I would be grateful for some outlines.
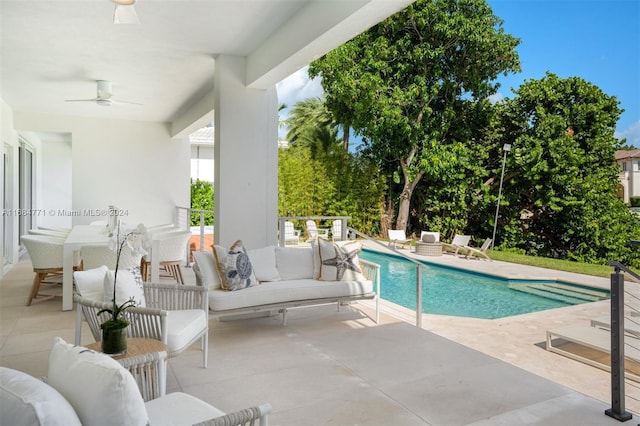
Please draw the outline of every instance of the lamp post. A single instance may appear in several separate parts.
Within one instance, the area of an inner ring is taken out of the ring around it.
[[[502,188],[505,168],[507,154],[511,149],[511,145],[505,143],[503,147],[503,156],[502,169],[499,187],[499,191],[496,209],[494,224],[492,239],[491,245],[491,249],[493,249],[495,242],[496,232],[500,205]]]

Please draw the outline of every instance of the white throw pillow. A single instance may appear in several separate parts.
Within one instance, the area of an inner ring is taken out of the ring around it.
[[[139,268],[136,275],[135,270],[123,269],[119,269],[117,274],[116,297],[116,303],[120,305],[133,298],[137,306],[142,307],[146,306],[144,291],[142,280],[139,274]],[[115,271],[109,270],[104,279],[104,302],[111,302],[113,298]]]
[[[217,265],[221,280],[223,289],[230,291],[240,290],[255,285],[259,284],[257,280],[250,260],[241,240],[237,240],[229,249],[223,262],[218,261]]]
[[[131,373],[115,360],[106,355],[92,351],[86,348],[72,345],[57,337],[50,354],[48,372],[48,383],[64,396],[72,406],[84,426],[99,425],[145,425],[149,422],[144,402],[135,380]]]
[[[362,244],[355,241],[340,245],[323,239],[318,239],[318,243],[320,256],[320,274],[318,279],[324,281],[362,281],[366,280],[363,274],[358,255],[362,248]]]
[[[213,252],[201,251],[192,252],[195,262],[198,267],[202,281],[202,285],[207,287],[210,289],[214,289],[221,288],[221,282],[216,265],[215,257]],[[220,246],[214,246],[220,257],[226,257],[226,249]]]
[[[276,265],[282,281],[300,279],[309,279],[313,278],[313,273],[314,267],[313,262],[312,251],[310,248],[302,247],[276,247]]]
[[[255,274],[258,281],[280,281],[280,275],[276,266],[276,261],[275,246],[269,246],[264,248],[249,250],[248,251],[249,258],[254,269]]]
[[[75,271],[73,274],[77,292],[83,297],[95,301],[104,301],[104,280],[109,270],[107,266],[103,265],[100,267],[83,271]]]
[[[82,425],[71,404],[53,387],[23,372],[0,366],[0,425],[7,425],[78,426]]]

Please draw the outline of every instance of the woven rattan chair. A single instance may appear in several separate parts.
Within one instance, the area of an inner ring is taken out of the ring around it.
[[[37,301],[43,301],[58,297],[58,295],[48,294],[40,294],[40,290],[41,284],[46,284],[60,286],[61,282],[63,267],[63,246],[64,240],[60,238],[44,235],[23,235],[21,240],[27,251],[31,260],[35,274],[31,291],[27,303],[29,307],[34,299],[39,298]]]
[[[145,307],[137,307],[127,308],[126,315],[130,323],[127,329],[128,337],[152,338],[161,341],[167,345],[169,357],[177,356],[200,339],[203,353],[203,367],[207,368],[208,338],[208,288],[204,287],[170,284],[156,284],[144,283]],[[102,337],[100,324],[108,318],[109,314],[105,312],[98,317],[97,312],[106,308],[111,308],[111,303],[91,300],[83,297],[76,293],[73,298],[77,305],[75,345],[81,345],[82,316],[86,319],[95,341],[101,341]]]
[[[248,408],[219,416],[203,422],[197,423],[193,426],[251,426],[255,425],[257,420],[259,426],[267,426],[267,418],[272,409],[271,404],[264,404]]]

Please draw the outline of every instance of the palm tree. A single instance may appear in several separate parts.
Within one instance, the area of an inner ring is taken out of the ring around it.
[[[288,128],[287,139],[292,145],[305,146],[309,147],[313,156],[320,149],[325,152],[333,151],[341,142],[338,138],[338,124],[334,121],[326,107],[324,101],[318,97],[314,97],[296,103],[292,109],[289,117],[286,121]]]

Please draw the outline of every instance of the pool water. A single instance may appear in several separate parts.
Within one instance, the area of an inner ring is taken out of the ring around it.
[[[425,265],[422,271],[422,295],[423,313],[489,319],[500,318],[573,305],[608,298],[608,291],[554,281],[522,280],[505,279],[498,277],[421,262]],[[360,258],[381,265],[381,298],[413,310],[416,310],[416,265],[399,256],[384,254],[369,250],[363,250]]]

